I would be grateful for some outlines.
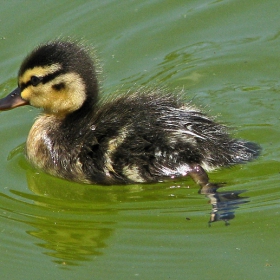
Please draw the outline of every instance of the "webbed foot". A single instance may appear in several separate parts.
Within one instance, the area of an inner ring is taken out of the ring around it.
[[[209,194],[214,193],[216,192],[218,188],[219,188],[226,184],[224,183],[211,183],[209,182],[209,178],[206,172],[200,165],[196,164],[195,164],[191,166],[191,170],[189,172],[190,177],[201,187],[199,191],[199,193],[204,194]]]

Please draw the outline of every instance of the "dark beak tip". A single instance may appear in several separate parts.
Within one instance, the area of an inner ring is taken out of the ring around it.
[[[14,90],[8,95],[0,100],[0,111],[9,110],[17,107],[22,106],[29,104],[27,100],[22,99],[21,95],[21,91],[20,88],[17,88]]]

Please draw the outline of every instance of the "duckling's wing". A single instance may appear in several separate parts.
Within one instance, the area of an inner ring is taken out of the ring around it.
[[[93,121],[96,128],[92,133],[97,140],[97,144],[90,147],[86,157],[90,168],[86,167],[93,181],[98,170],[100,182],[104,183],[129,182],[148,182],[159,181],[167,177],[173,177],[186,176],[193,170],[193,166],[199,166],[207,170],[211,170],[216,168],[250,160],[256,154],[254,145],[244,141],[232,139],[223,125],[217,123],[192,106],[182,104],[170,96],[165,97],[154,95],[124,96],[106,104],[97,113]]]
[[[151,120],[149,117],[149,123],[144,121],[138,123],[134,123],[126,133],[126,137],[114,155],[114,162],[126,158],[128,159],[121,161],[127,164],[115,164],[122,167],[118,172],[135,181],[155,181],[167,177],[176,177],[185,176],[192,172],[194,164],[200,166],[206,170],[212,170],[223,166],[227,166],[248,161],[254,158],[259,152],[258,146],[253,143],[248,142],[231,138],[228,133],[226,127],[216,122],[199,111],[192,108],[181,107],[177,108],[168,106],[164,110],[157,114],[157,118]]]
[[[193,110],[183,110],[179,107],[178,111],[179,117],[171,118],[173,120],[171,129],[174,133],[179,135],[182,140],[192,144],[192,147],[196,152],[200,159],[197,163],[201,164],[205,169],[210,170],[225,166],[246,162],[256,158],[259,154],[261,149],[257,144],[239,139],[235,139],[230,136],[226,127],[214,121],[214,119],[210,118],[199,111]]]

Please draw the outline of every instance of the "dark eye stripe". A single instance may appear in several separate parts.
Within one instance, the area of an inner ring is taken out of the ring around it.
[[[57,70],[59,71],[55,71],[55,72],[42,77],[40,77],[42,83],[44,84],[52,80],[64,72],[61,70]],[[29,86],[32,85],[31,80],[30,80],[26,83],[22,83],[20,86],[21,90],[23,90]]]

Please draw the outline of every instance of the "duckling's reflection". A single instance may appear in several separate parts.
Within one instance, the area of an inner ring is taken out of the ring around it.
[[[220,221],[224,221],[225,225],[229,225],[229,221],[235,218],[235,210],[240,207],[238,205],[243,204],[249,202],[248,197],[240,197],[239,195],[246,191],[224,191],[222,192],[214,192],[206,194],[206,197],[208,197],[212,206],[212,210],[210,214],[209,227],[213,222]]]
[[[134,198],[138,200],[147,200],[146,193],[141,191],[148,187],[144,185],[120,186],[95,186],[81,185],[58,179],[43,173],[39,173],[32,169],[27,169],[26,172],[28,185],[31,191],[37,195],[31,198],[41,209],[44,213],[39,215],[29,223],[36,229],[27,232],[27,233],[43,241],[37,245],[46,249],[45,254],[54,257],[54,262],[64,265],[78,265],[79,261],[84,261],[88,260],[93,256],[101,255],[103,250],[106,246],[106,241],[112,234],[117,222],[115,219],[118,211],[118,207],[114,207],[114,203],[119,204],[120,201],[128,201]],[[232,218],[233,220],[235,210],[243,203],[248,202],[247,198],[238,196],[244,191],[221,192],[210,190],[211,191],[201,193],[211,200],[212,208],[209,224],[216,221],[224,221],[227,225]],[[166,192],[162,188],[161,184],[158,184],[160,193],[166,198]],[[153,199],[158,200],[158,191],[152,198],[149,192],[149,199]]]
[[[29,223],[36,227],[36,230],[26,232],[29,234],[47,242],[38,244],[37,245],[49,250],[43,253],[55,258],[54,262],[59,264],[68,265],[77,265],[77,261],[84,261],[89,260],[91,256],[102,254],[100,250],[106,246],[104,240],[108,238],[111,234],[111,229],[109,228],[99,226],[93,223],[90,225],[86,224],[82,227],[80,223],[74,223],[68,222],[61,224],[58,223],[52,224],[52,221],[48,221],[44,223],[40,222],[35,224]]]
[[[112,235],[112,225],[115,221],[110,221],[110,219],[104,220],[104,216],[116,211],[112,209],[106,209],[106,201],[102,200],[103,207],[100,207],[100,203],[97,197],[92,194],[92,190],[88,186],[84,187],[80,185],[73,184],[63,180],[59,181],[59,189],[57,179],[47,175],[34,172],[30,170],[26,172],[29,189],[39,196],[34,196],[33,199],[38,206],[42,206],[46,211],[45,215],[38,215],[37,218],[28,223],[36,229],[26,232],[29,234],[45,242],[37,243],[38,246],[48,249],[43,253],[55,258],[54,262],[65,266],[65,268],[70,265],[78,265],[78,261],[84,261],[88,260],[93,256],[97,256],[102,254],[102,249],[106,247],[106,240]],[[107,200],[114,200],[109,193]]]

